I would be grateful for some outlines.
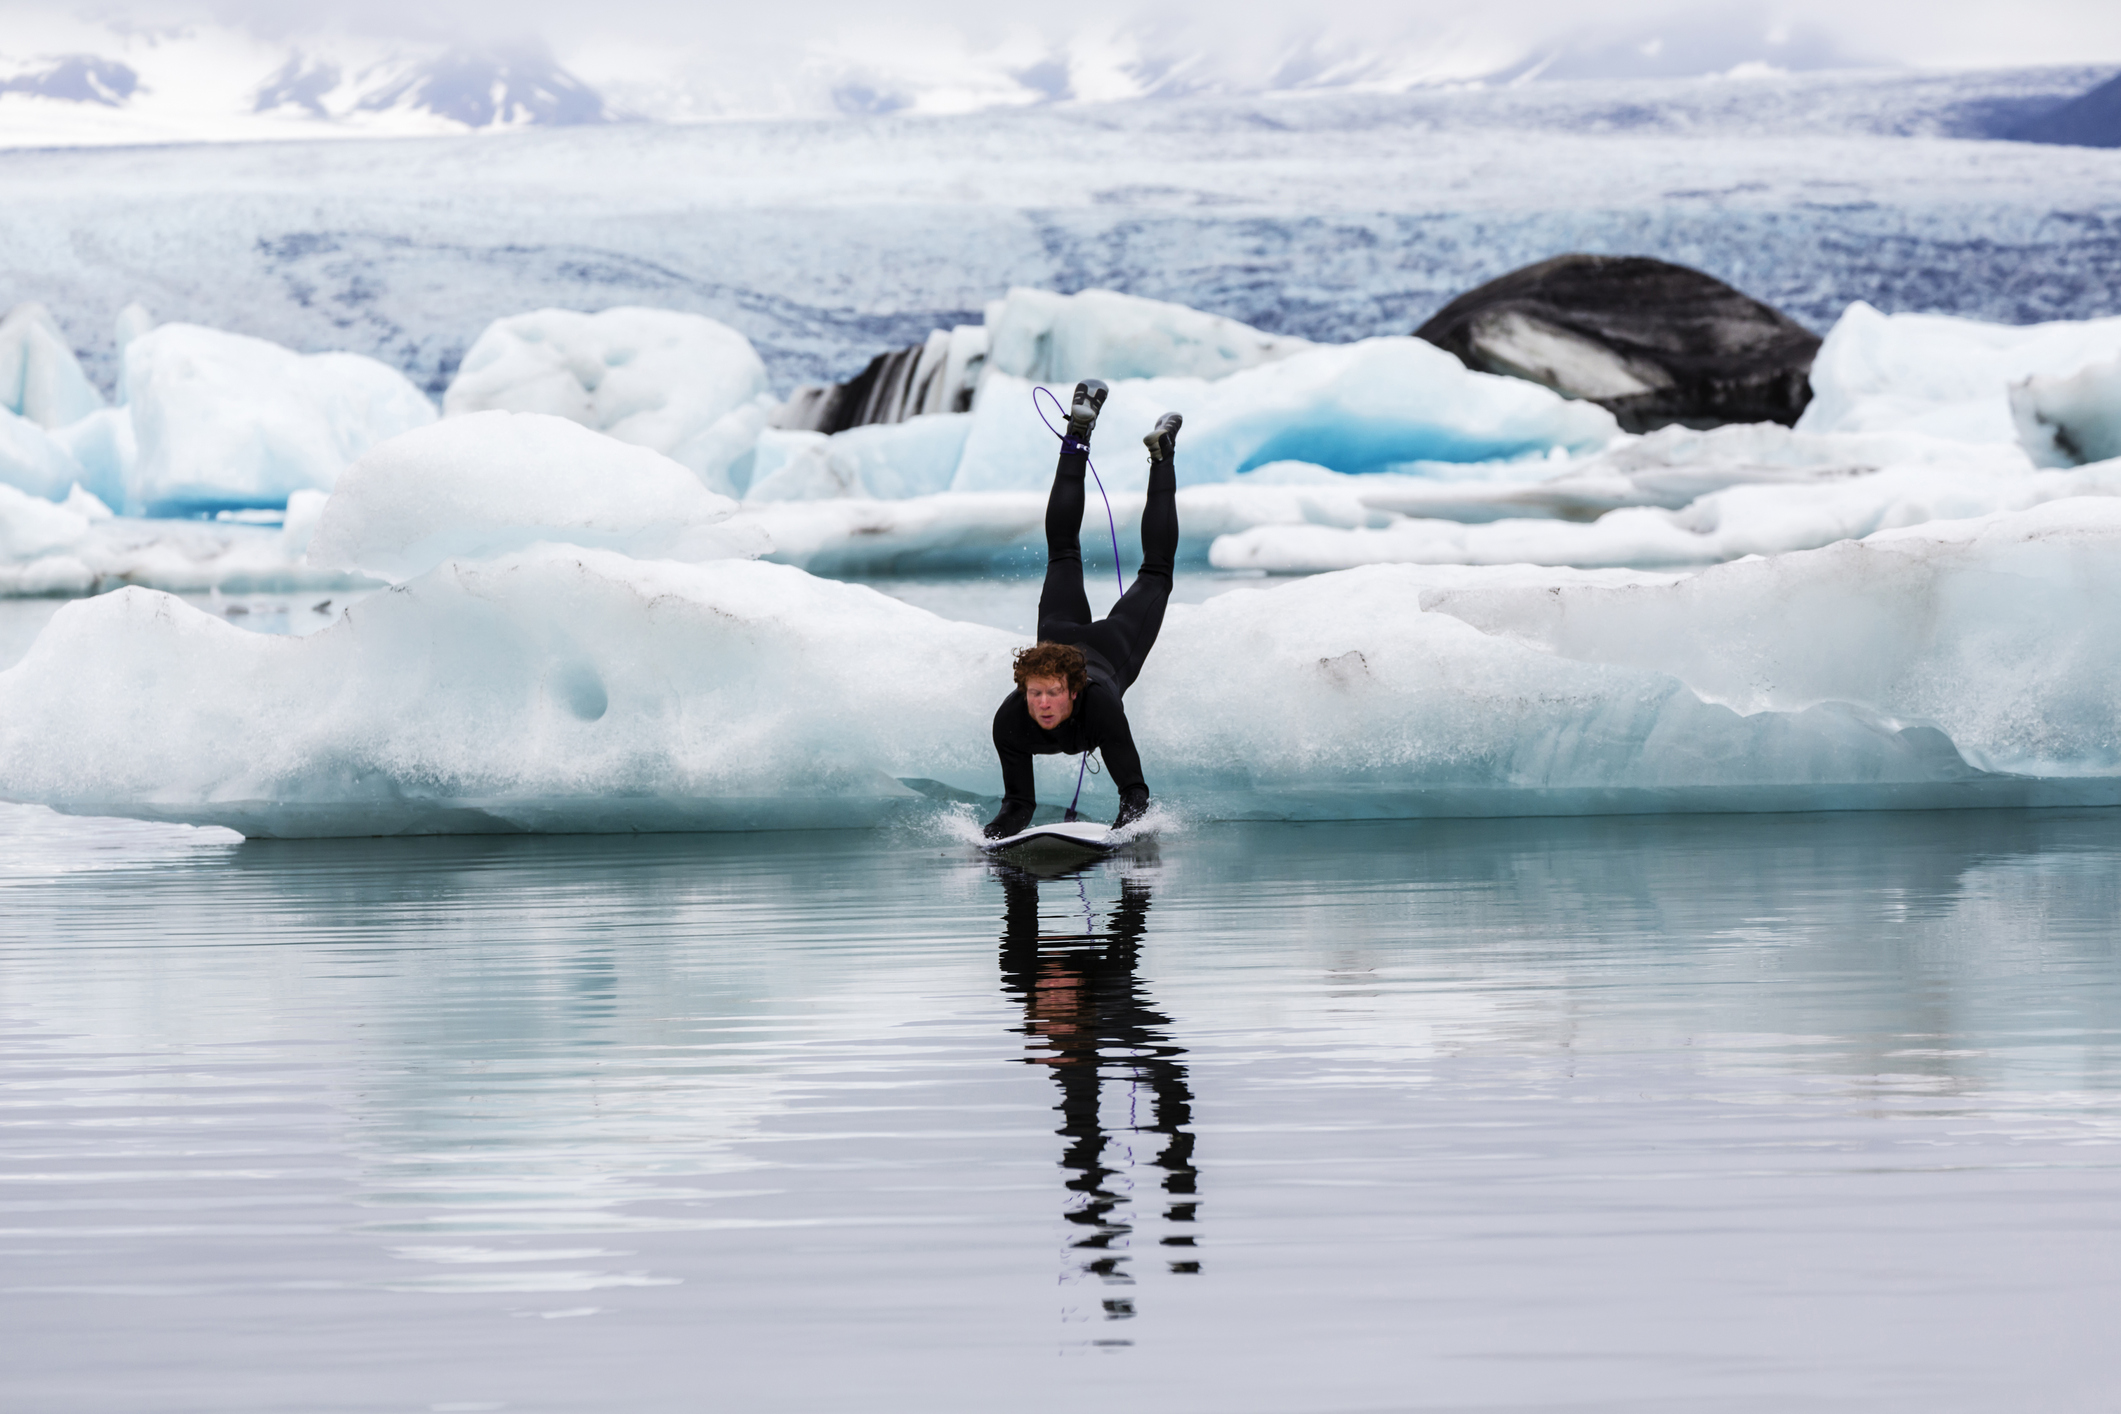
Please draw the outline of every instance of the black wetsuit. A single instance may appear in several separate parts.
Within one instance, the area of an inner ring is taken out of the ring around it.
[[[1047,507],[1048,568],[1039,604],[1037,636],[1040,641],[1075,645],[1083,652],[1090,680],[1076,700],[1069,717],[1050,732],[1039,727],[1030,714],[1021,687],[1004,699],[993,720],[993,740],[1002,765],[1006,810],[1015,805],[1027,816],[1036,802],[1032,756],[1099,750],[1113,784],[1123,792],[1146,785],[1122,701],[1156,641],[1170,594],[1179,530],[1175,501],[1175,472],[1171,459],[1152,462],[1141,528],[1143,559],[1136,577],[1105,619],[1093,621],[1085,591],[1079,537],[1085,506],[1086,447],[1065,442]]]

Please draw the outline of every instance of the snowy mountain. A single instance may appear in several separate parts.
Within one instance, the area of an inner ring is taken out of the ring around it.
[[[617,116],[601,94],[534,42],[484,47],[386,42],[333,35],[279,43],[229,28],[190,28],[174,32],[110,31],[75,25],[57,34],[9,33],[0,52],[0,147],[33,147],[319,137],[432,135],[606,122]]]
[[[376,356],[438,393],[487,322],[541,306],[592,311],[631,304],[707,314],[745,333],[779,387],[850,378],[875,357],[966,322],[1015,285],[1067,291],[1104,287],[1206,310],[1272,332],[1332,343],[1414,329],[1457,296],[1508,271],[1566,252],[1652,256],[1706,272],[1821,333],[1857,298],[1889,311],[1942,311],[2009,323],[2121,313],[2121,151],[1992,141],[1994,123],[2084,92],[2111,74],[2104,68],[1969,74],[1837,74],[1553,83],[1475,90],[1184,98],[1020,107],[959,116],[531,126],[494,142],[432,113],[365,116],[446,125],[455,137],[0,153],[0,307],[43,302],[104,388],[115,382],[113,319],[136,299],[158,317],[238,330],[303,350],[348,349]],[[289,104],[250,121],[322,125]]]
[[[544,49],[527,45],[501,51],[451,49],[433,57],[388,61],[351,72],[329,58],[296,50],[282,67],[257,88],[252,105],[254,113],[294,112],[325,120],[380,114],[440,119],[473,131],[539,125],[561,126],[609,121],[613,117],[600,94],[558,65]]]
[[[1594,28],[1556,37],[1428,31],[1220,35],[1199,29],[1082,27],[1051,35],[1023,28],[980,37],[940,23],[853,21],[818,26],[797,43],[778,31],[737,27],[705,36],[680,29],[646,40],[596,34],[556,51],[538,40],[467,42],[322,29],[266,34],[227,23],[158,28],[20,11],[0,27],[0,148],[334,137],[437,135],[636,120],[671,123],[735,119],[936,116],[1142,99],[1539,90],[1586,82],[1698,79],[1711,105],[1774,90],[1758,81],[1848,68],[1862,57],[1819,32],[1694,18],[1651,26]],[[1998,107],[1954,120],[1952,134],[2000,136],[2089,87],[2058,91],[2043,77],[2019,94],[1990,74],[1981,82]]]

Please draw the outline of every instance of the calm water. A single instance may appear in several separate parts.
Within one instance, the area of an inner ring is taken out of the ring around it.
[[[945,833],[265,843],[0,809],[0,1409],[30,1411],[1292,1410],[2087,1410],[2112,1408],[2121,1245],[2121,813],[2081,812],[1191,827],[1155,853],[1049,879],[994,868]]]

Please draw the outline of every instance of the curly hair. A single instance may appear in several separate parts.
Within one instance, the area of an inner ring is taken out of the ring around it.
[[[1040,642],[1031,647],[1018,650],[1014,657],[1014,679],[1020,689],[1030,677],[1065,678],[1071,696],[1080,693],[1088,681],[1086,662],[1080,650],[1071,645],[1048,642]]]

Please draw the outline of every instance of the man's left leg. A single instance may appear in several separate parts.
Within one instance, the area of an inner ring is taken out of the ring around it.
[[[1178,413],[1166,413],[1144,441],[1149,447],[1151,466],[1147,496],[1141,523],[1143,558],[1136,577],[1106,618],[1092,627],[1096,646],[1112,665],[1123,689],[1133,684],[1157,638],[1172,589],[1180,531],[1175,504],[1175,438],[1183,420]]]
[[[1172,590],[1180,530],[1175,505],[1175,439],[1183,420],[1176,412],[1165,414],[1144,440],[1149,449],[1151,469],[1141,528],[1144,556],[1136,577],[1109,614],[1086,631],[1084,645],[1096,648],[1113,667],[1123,691],[1134,683],[1156,641]],[[1145,815],[1151,799],[1145,784],[1122,789],[1121,807],[1113,828],[1122,828]]]

